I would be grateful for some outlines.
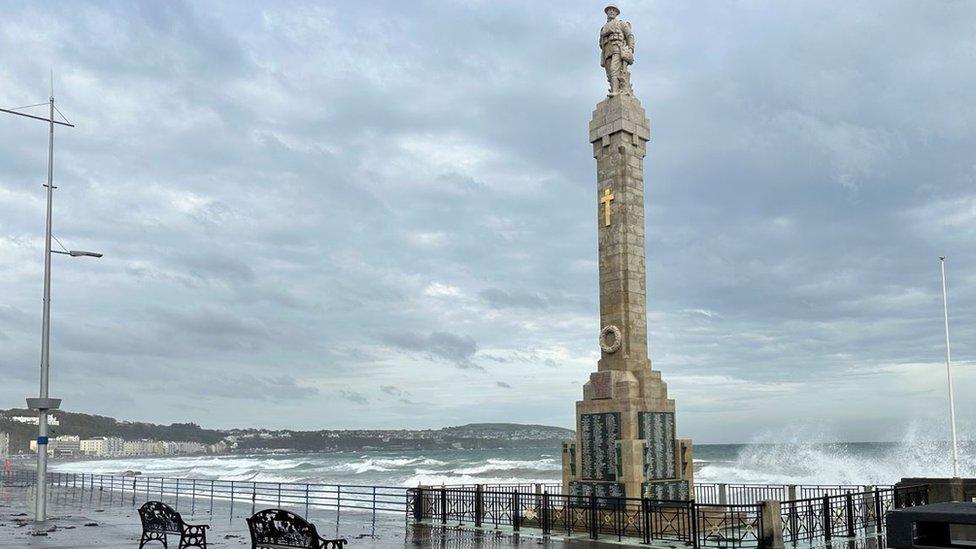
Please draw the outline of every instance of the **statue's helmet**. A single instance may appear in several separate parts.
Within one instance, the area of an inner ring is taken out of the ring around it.
[[[614,3],[610,3],[605,7],[604,12],[608,15],[610,15],[611,10],[615,11],[618,16],[620,14],[620,10],[618,6]]]

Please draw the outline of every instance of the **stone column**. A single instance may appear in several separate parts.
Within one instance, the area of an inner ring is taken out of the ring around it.
[[[760,549],[784,549],[785,546],[783,532],[783,527],[781,517],[781,502],[777,500],[765,500],[761,502],[761,519],[763,524],[762,535],[759,545]]]
[[[666,385],[661,381],[660,374],[651,370],[647,340],[644,192],[643,161],[650,136],[650,123],[638,99],[630,95],[616,95],[601,101],[597,106],[590,124],[589,138],[597,164],[597,211],[601,336],[601,357],[583,398],[643,397],[662,400],[656,408],[673,408],[673,403],[667,404]]]
[[[647,496],[657,499],[683,499],[691,496],[693,468],[691,442],[676,440],[674,406],[659,372],[652,370],[648,354],[646,308],[644,185],[643,162],[650,135],[650,124],[638,99],[631,95],[621,94],[606,98],[597,105],[588,131],[597,165],[596,207],[598,235],[601,358],[583,389],[583,400],[577,403],[576,475],[563,475],[567,485],[577,484],[576,494],[591,491],[605,495]]]

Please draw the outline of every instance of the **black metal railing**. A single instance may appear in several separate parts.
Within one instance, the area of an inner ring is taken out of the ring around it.
[[[696,547],[718,547],[722,548],[733,547],[759,547],[764,537],[764,531],[766,527],[762,519],[762,504],[695,504]]]
[[[236,506],[250,507],[252,513],[261,506],[273,505],[280,508],[303,510],[307,516],[309,509],[379,513],[405,513],[406,487],[303,483],[235,481],[229,480],[172,478],[145,476],[129,476],[48,472],[48,484],[54,486],[105,493],[110,500],[136,505],[147,500],[157,500],[171,503],[178,511],[181,505],[192,510],[213,511],[215,503],[229,505],[232,513]],[[36,473],[32,471],[0,472],[0,483],[36,484]]]
[[[885,527],[885,515],[889,510],[928,503],[928,486],[919,486],[879,488],[866,491],[799,499],[781,503],[781,516],[784,541],[790,543],[821,539],[828,542],[835,538],[854,538],[864,536],[883,534]]]
[[[438,488],[463,489],[474,490],[480,486],[483,491],[491,491],[510,492],[515,491],[526,494],[541,494],[545,492],[552,494],[563,493],[563,483],[510,483],[508,484],[461,484],[437,485]]]
[[[883,534],[885,515],[890,510],[928,503],[928,486],[862,488],[842,485],[793,485],[703,484],[696,486],[696,501],[671,501],[562,494],[561,484],[465,485],[411,488],[380,486],[217,480],[50,472],[47,480],[51,486],[64,487],[124,505],[136,505],[149,499],[165,501],[177,508],[213,513],[215,504],[253,513],[259,506],[290,508],[308,515],[310,510],[336,510],[349,510],[376,513],[405,514],[418,522],[512,529],[532,528],[544,534],[584,535],[593,538],[637,539],[646,544],[657,541],[696,547],[757,547],[774,532],[763,520],[764,500],[780,500],[780,525],[784,542],[792,543]],[[0,473],[0,484],[27,486],[36,484],[36,472],[19,470]],[[793,499],[782,497],[796,494],[807,496]]]
[[[674,501],[598,496],[584,496],[518,491],[498,491],[464,487],[421,487],[408,490],[407,512],[417,522],[448,525],[504,528],[519,531],[524,528],[540,529],[542,534],[586,535],[592,539],[614,538],[619,541],[624,538],[637,539],[644,543],[659,541],[697,547],[724,547],[757,546],[762,536],[761,504],[723,505],[697,504],[693,501]]]
[[[865,491],[865,487],[860,485],[813,485],[726,483],[695,483],[695,500],[700,503],[729,504],[745,504],[758,503],[765,500],[778,500],[783,501],[821,497],[825,495],[832,496]],[[892,488],[891,485],[876,487],[882,489]]]

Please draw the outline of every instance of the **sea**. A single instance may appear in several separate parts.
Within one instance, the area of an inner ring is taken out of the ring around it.
[[[110,474],[137,471],[143,475],[176,478],[214,479],[265,482],[289,482],[406,487],[421,485],[559,482],[561,473],[560,447],[542,448],[415,451],[375,451],[312,453],[267,453],[129,458],[57,462],[51,465],[54,471]],[[899,442],[849,442],[833,443],[796,441],[787,443],[703,444],[695,445],[695,478],[697,482],[796,484],[841,484],[882,485],[891,484],[904,477],[951,476],[951,451],[948,443],[913,439]],[[960,445],[960,462],[963,476],[976,476],[976,441]]]

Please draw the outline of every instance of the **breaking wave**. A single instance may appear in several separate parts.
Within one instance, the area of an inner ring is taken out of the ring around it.
[[[857,484],[864,485],[891,484],[905,477],[952,476],[951,451],[943,426],[918,423],[909,426],[899,442],[847,443],[828,442],[831,437],[827,434],[807,429],[798,429],[787,432],[762,434],[749,444],[739,446],[734,453],[718,454],[702,460],[696,459],[696,481],[703,482],[796,484]],[[963,476],[976,475],[976,442],[961,442],[959,448],[960,466]],[[705,446],[701,454],[709,455]]]

